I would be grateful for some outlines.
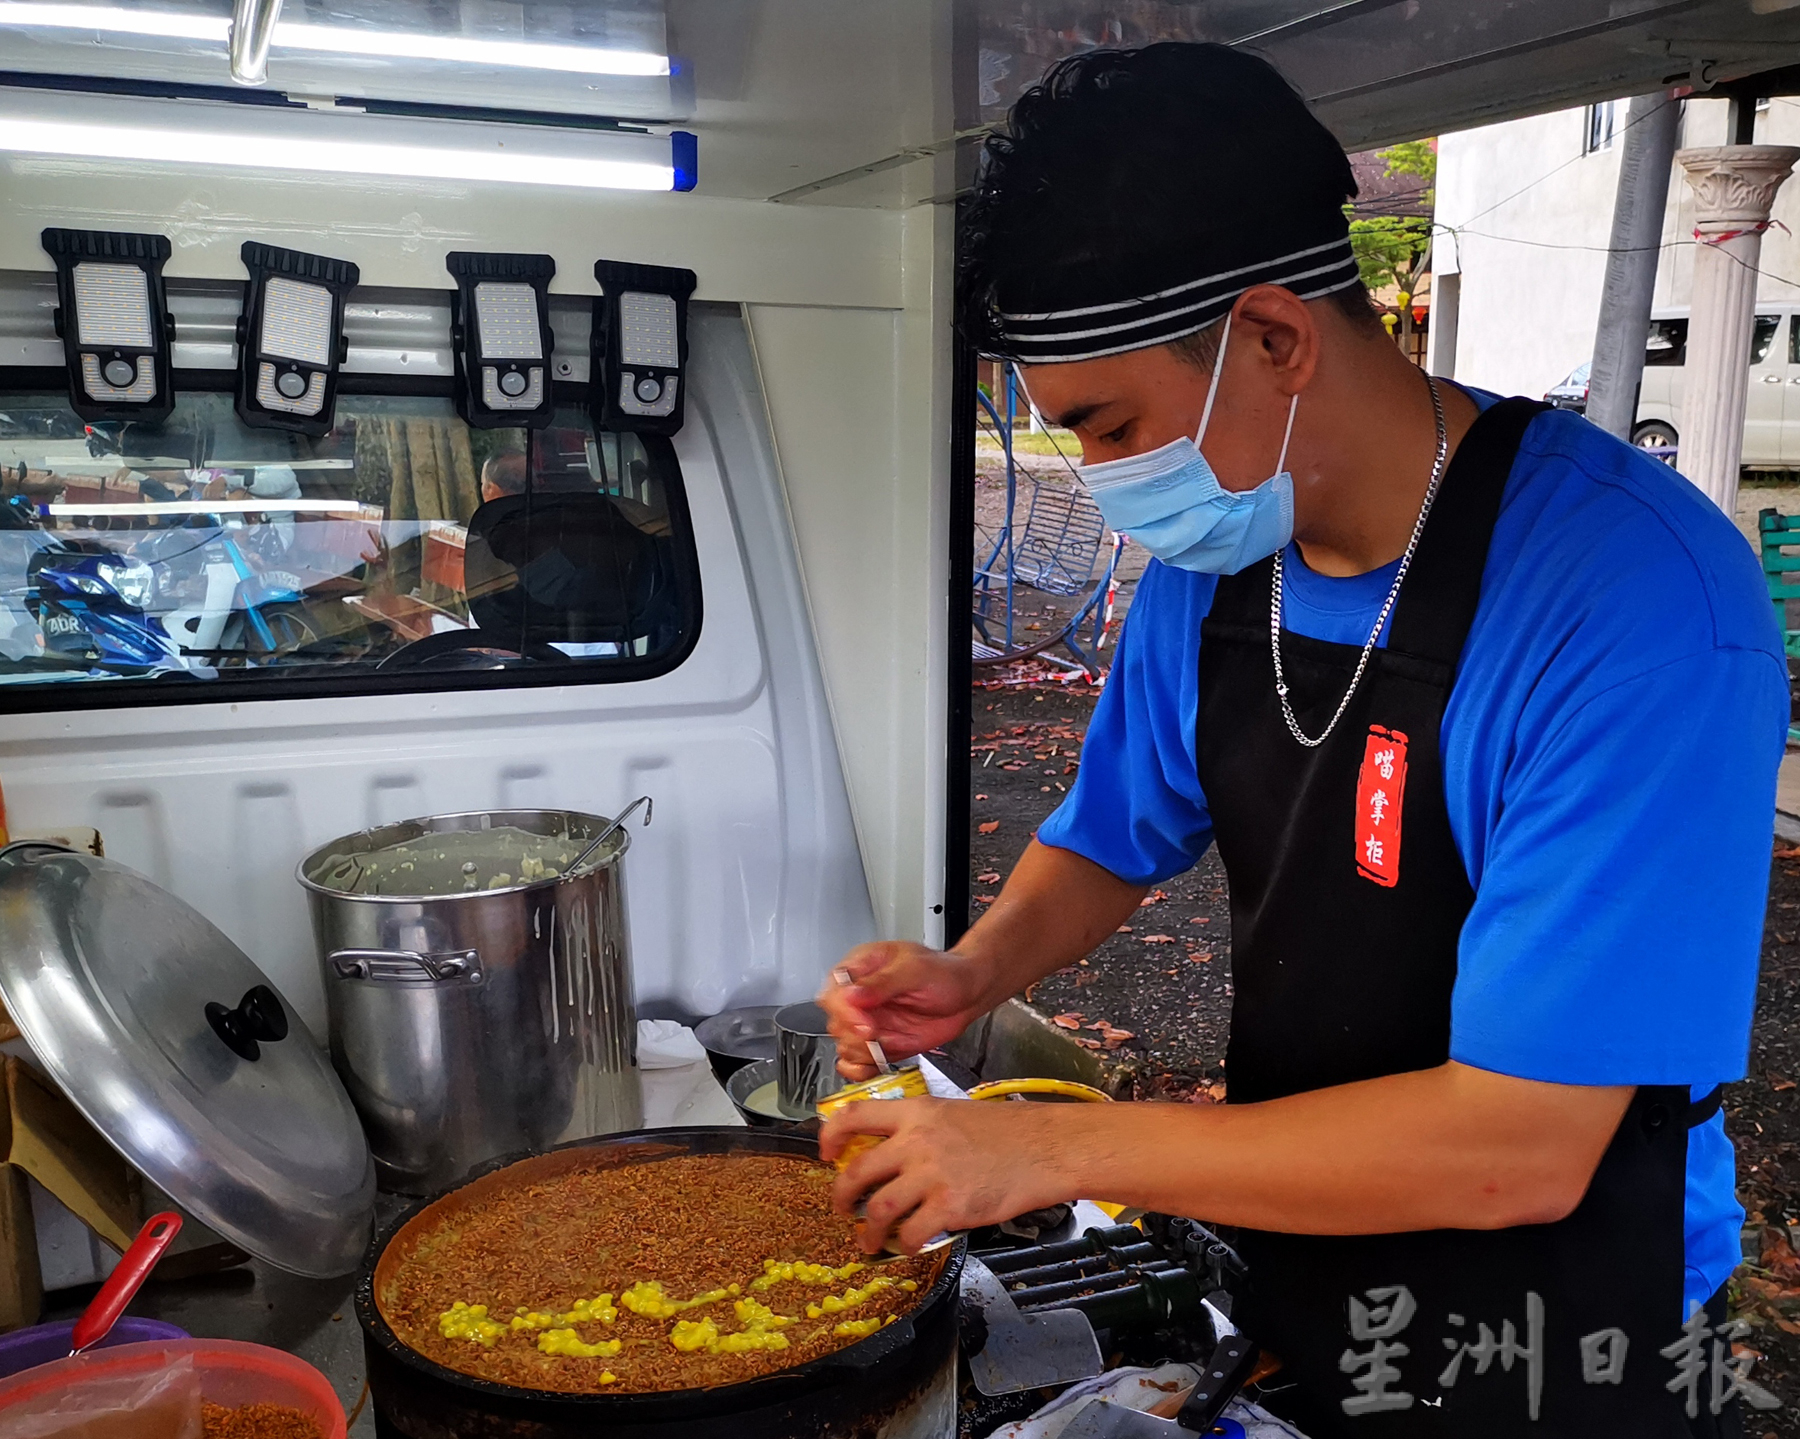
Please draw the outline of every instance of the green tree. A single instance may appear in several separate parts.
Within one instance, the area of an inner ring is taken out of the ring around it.
[[[1417,198],[1423,214],[1357,216],[1354,206],[1346,206],[1351,241],[1363,283],[1374,291],[1393,285],[1399,316],[1398,335],[1405,348],[1413,330],[1412,300],[1417,284],[1429,266],[1433,228],[1434,186],[1437,157],[1432,140],[1406,141],[1377,152],[1389,177],[1408,175],[1420,177],[1425,183]]]

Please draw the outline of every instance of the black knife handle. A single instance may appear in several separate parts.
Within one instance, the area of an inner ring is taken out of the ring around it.
[[[1208,1434],[1232,1398],[1241,1390],[1251,1374],[1259,1354],[1257,1345],[1242,1334],[1231,1334],[1219,1341],[1196,1386],[1185,1401],[1175,1420],[1184,1428],[1202,1435]]]

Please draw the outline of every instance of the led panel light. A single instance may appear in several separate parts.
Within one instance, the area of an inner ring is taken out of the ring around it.
[[[0,88],[0,153],[348,175],[393,176],[416,179],[652,191],[693,190],[697,182],[697,140],[689,131],[660,135],[371,115],[348,111],[170,101],[133,96],[83,95],[78,114],[70,112],[67,95]]]
[[[445,264],[459,286],[451,324],[455,364],[454,391],[457,411],[472,428],[545,427],[554,413],[553,381],[548,367],[554,342],[548,315],[548,286],[556,270],[551,256],[461,251],[448,253]]]
[[[673,435],[684,421],[687,305],[697,281],[692,270],[602,260],[595,263],[594,272],[603,292],[595,304],[590,346],[590,407],[597,426],[608,430]]]
[[[163,235],[46,228],[40,241],[57,266],[59,304],[55,314],[56,331],[63,341],[70,378],[71,408],[84,420],[162,420],[172,411],[174,401],[170,364],[174,325],[166,300],[162,270],[171,253],[171,242]]]
[[[345,299],[361,278],[355,263],[254,242],[244,242],[239,253],[249,274],[243,312],[237,326],[238,362],[235,408],[247,426],[321,436],[333,429],[338,370],[345,357],[343,318]]]

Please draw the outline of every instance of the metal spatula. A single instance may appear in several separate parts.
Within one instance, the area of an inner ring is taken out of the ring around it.
[[[978,1258],[967,1259],[961,1281],[962,1293],[979,1303],[988,1330],[985,1347],[969,1359],[970,1375],[981,1394],[991,1396],[1074,1382],[1100,1375],[1104,1368],[1095,1333],[1087,1317],[1076,1309],[1022,1315],[1000,1280]]]

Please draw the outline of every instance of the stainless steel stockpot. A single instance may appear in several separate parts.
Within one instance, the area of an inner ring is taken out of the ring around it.
[[[583,849],[614,823],[606,817],[559,810],[498,810],[439,815],[369,829],[324,845],[302,861],[297,874],[308,895],[326,991],[332,1060],[362,1120],[382,1189],[421,1194],[444,1188],[477,1165],[503,1155],[641,1127],[643,1115],[622,872],[630,837],[621,826],[574,872],[486,889],[424,896],[358,892],[359,857],[422,837],[505,827],[566,839]]]

